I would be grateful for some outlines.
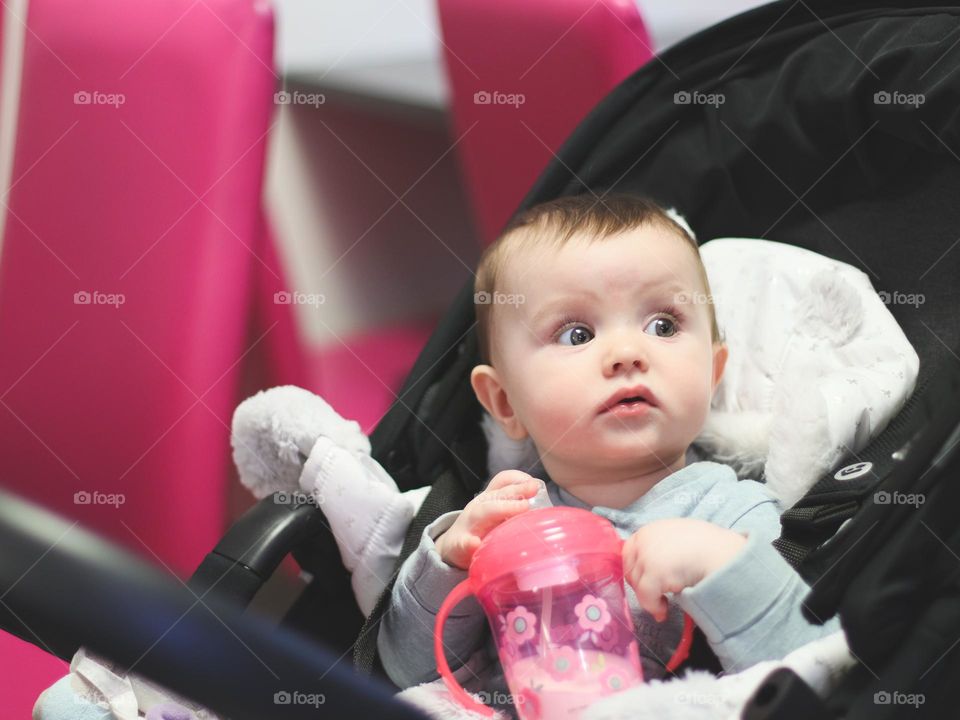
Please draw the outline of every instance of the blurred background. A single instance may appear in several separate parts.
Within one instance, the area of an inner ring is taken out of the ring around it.
[[[237,403],[262,389],[289,383],[310,389],[369,432],[394,400],[418,353],[456,292],[472,277],[477,260],[578,122],[617,84],[675,42],[759,3],[737,0],[706,4],[692,0],[274,0],[6,0],[0,24],[0,487],[36,501],[185,578],[253,499],[240,486],[231,460],[230,421]],[[8,717],[26,717],[35,695],[67,671],[64,662],[0,633],[0,689],[17,695],[22,707]]]

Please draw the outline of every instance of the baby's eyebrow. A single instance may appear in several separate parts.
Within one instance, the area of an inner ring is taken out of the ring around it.
[[[579,299],[586,298],[599,301],[600,297],[594,292],[586,287],[578,291],[568,293],[550,300],[532,315],[531,323],[536,324],[557,311]],[[644,294],[648,296],[651,292],[672,293],[688,293],[687,289],[672,276],[658,278],[637,291],[638,295]]]
[[[596,301],[599,300],[599,295],[588,289],[584,289],[583,291],[575,293],[570,293],[552,300],[543,305],[532,317],[532,322],[536,324],[561,308],[568,305],[576,299],[586,297]]]

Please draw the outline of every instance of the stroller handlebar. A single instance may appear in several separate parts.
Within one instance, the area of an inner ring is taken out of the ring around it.
[[[285,558],[312,537],[328,529],[321,511],[305,496],[280,492],[263,498],[235,522],[231,526],[214,549],[208,554],[189,580],[190,587],[200,595],[212,589],[220,596],[226,597],[244,606],[248,604]]]

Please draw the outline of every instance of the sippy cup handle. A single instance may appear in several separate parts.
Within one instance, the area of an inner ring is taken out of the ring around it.
[[[478,702],[471,697],[457,681],[450,670],[445,654],[442,640],[443,636],[443,627],[452,609],[462,601],[472,594],[471,580],[467,579],[459,583],[449,594],[442,604],[436,618],[434,633],[434,648],[438,670],[446,686],[457,700],[467,708],[488,717],[494,717],[495,711],[490,707]]]
[[[684,624],[681,639],[678,645],[666,666],[666,672],[672,672],[688,657],[693,637],[694,624],[689,614],[684,613]]]

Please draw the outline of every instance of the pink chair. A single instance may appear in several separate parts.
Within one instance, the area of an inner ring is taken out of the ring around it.
[[[273,109],[273,17],[267,4],[245,0],[145,3],[99,0],[81,4],[32,0],[27,20],[17,136],[0,265],[0,456],[3,485],[94,528],[149,558],[186,575],[218,540],[226,522],[225,491],[230,469],[229,423],[240,394],[240,372],[257,337],[249,320],[262,276],[276,271],[261,210],[265,146]]]
[[[457,137],[463,137],[457,146],[483,243],[488,245],[504,226],[555,151],[589,110],[617,84],[652,57],[652,44],[633,0],[438,0],[444,47],[444,60],[453,100],[453,114]]]
[[[273,292],[285,286],[261,206],[266,141],[274,109],[273,16],[268,4],[251,0],[145,3],[103,0],[80,3],[31,0],[26,23],[20,102],[11,186],[4,200],[5,229],[0,260],[0,483],[99,532],[182,575],[190,573],[221,536],[227,522],[227,485],[232,473],[229,440],[230,418],[246,387],[305,381],[289,307],[272,304]],[[67,671],[64,664],[9,636],[0,634],[0,655],[15,666],[0,669],[17,693],[4,701],[10,717],[27,717],[38,693]],[[35,644],[43,648],[43,630],[36,627]]]
[[[0,262],[0,484],[84,524],[185,577],[221,538],[238,498],[229,442],[232,413],[241,399],[264,387],[290,383],[316,390],[369,431],[387,406],[432,328],[419,325],[351,338],[347,346],[312,350],[303,346],[290,305],[274,302],[275,294],[288,288],[262,206],[265,149],[279,80],[273,70],[273,17],[269,4],[258,0],[168,0],[159,4],[96,0],[83,4],[30,0],[11,186],[3,201],[5,227]],[[0,676],[5,679],[4,709],[10,717],[27,717],[37,695],[67,671],[64,663],[43,653],[43,628],[36,628],[35,647],[0,632]]]

